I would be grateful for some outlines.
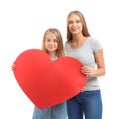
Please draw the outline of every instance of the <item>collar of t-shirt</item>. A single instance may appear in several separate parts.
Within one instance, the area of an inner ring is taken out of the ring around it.
[[[52,57],[51,61],[54,61],[58,59],[58,56],[57,56],[53,58]]]

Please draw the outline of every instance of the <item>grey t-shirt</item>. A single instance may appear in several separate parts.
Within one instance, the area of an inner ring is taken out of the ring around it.
[[[99,41],[94,38],[90,37],[88,37],[85,43],[79,48],[72,48],[69,42],[66,42],[65,45],[65,52],[66,56],[69,56],[75,58],[81,62],[85,67],[86,65],[92,67],[94,69],[96,68],[96,64],[95,60],[94,55],[95,52],[102,48],[102,47]],[[85,87],[84,91],[85,89],[85,91],[96,90],[100,89],[97,77],[91,77],[87,76],[87,81]]]

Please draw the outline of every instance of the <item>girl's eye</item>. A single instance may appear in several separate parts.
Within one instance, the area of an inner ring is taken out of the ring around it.
[[[50,42],[50,39],[47,39],[47,42]]]
[[[57,42],[56,38],[55,40],[54,38],[54,42]]]

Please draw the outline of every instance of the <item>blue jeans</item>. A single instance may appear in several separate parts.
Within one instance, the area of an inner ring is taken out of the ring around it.
[[[79,93],[78,95],[68,100],[67,103],[68,119],[83,119],[83,115],[85,118],[86,119],[102,119],[102,103],[100,90],[97,90],[93,91],[87,91]]]
[[[67,112],[66,103],[65,102],[48,108],[40,109],[35,106],[34,108],[33,115],[32,119],[67,119]]]

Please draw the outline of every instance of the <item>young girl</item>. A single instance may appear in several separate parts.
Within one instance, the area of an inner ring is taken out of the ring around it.
[[[50,56],[52,62],[53,61],[54,61],[63,56],[64,56],[63,43],[62,37],[60,32],[58,32],[60,31],[54,28],[50,28],[52,29],[48,29],[44,34],[43,40],[42,49],[43,50]],[[64,102],[60,104],[58,104],[56,105],[48,108],[40,109],[35,106],[34,109],[33,114],[33,118],[31,119],[67,119],[67,114],[66,103]]]

